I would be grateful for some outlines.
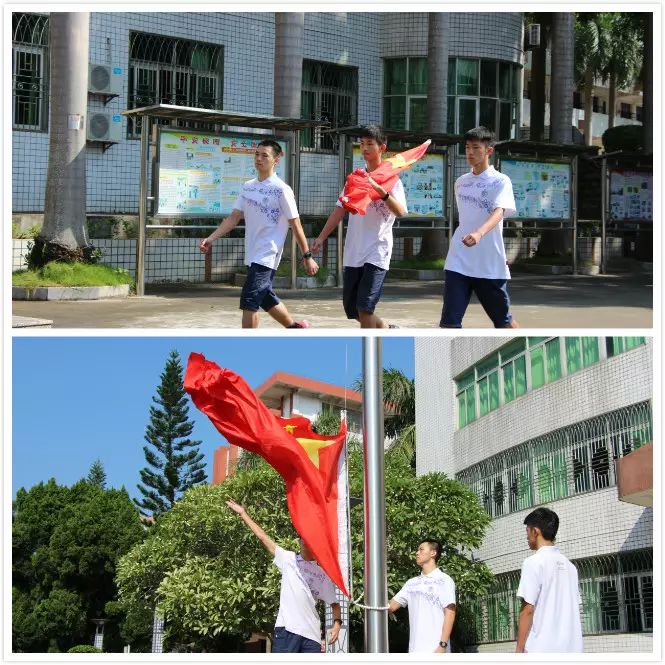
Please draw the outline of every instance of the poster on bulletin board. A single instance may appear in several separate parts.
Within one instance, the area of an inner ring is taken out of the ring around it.
[[[611,170],[610,175],[610,219],[615,220],[638,221],[653,221],[653,171],[617,170]]]
[[[272,137],[260,135],[221,135],[182,131],[166,128],[160,130],[159,143],[156,214],[163,216],[224,216],[230,213],[243,184],[257,175],[254,165],[254,153],[259,142]],[[288,159],[282,158],[276,168],[277,175],[286,181],[286,166]],[[287,156],[288,150],[285,139],[276,139]]]
[[[547,162],[541,162],[528,160],[506,159],[500,159],[500,171],[511,179],[517,210],[516,214],[513,219],[537,219],[568,220],[572,219],[571,200],[571,163]]]
[[[408,211],[407,217],[422,217],[441,218],[445,217],[446,155],[438,153],[427,153],[409,168],[398,174],[405,189]],[[366,167],[359,147],[353,147],[353,169]],[[393,156],[396,152],[385,152],[383,158]]]

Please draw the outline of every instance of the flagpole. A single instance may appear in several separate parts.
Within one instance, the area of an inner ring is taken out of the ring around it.
[[[364,575],[365,602],[370,608],[387,607],[386,531],[385,522],[384,455],[383,399],[382,380],[382,347],[380,337],[363,337],[363,437],[365,466],[364,481],[365,538]],[[387,609],[366,609],[365,614],[365,653],[388,653]]]

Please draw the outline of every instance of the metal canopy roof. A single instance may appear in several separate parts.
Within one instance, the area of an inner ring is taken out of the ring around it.
[[[120,114],[130,117],[148,116],[152,118],[161,118],[175,120],[186,120],[255,128],[292,131],[321,126],[328,126],[328,122],[298,118],[288,118],[264,115],[188,107],[165,104],[157,104],[149,106],[124,110]]]
[[[509,140],[499,141],[495,143],[495,150],[499,152],[532,153],[537,152],[543,155],[554,155],[569,154],[573,155],[586,153],[590,155],[596,155],[599,149],[598,146],[591,146],[572,144],[562,144],[511,139]]]
[[[381,128],[389,139],[408,142],[421,143],[427,139],[431,139],[433,144],[446,145],[458,144],[463,142],[463,137],[458,135],[429,132],[415,132],[410,130]],[[326,133],[335,133],[344,135],[357,136],[365,126],[352,126],[350,127],[337,128],[322,130]]]

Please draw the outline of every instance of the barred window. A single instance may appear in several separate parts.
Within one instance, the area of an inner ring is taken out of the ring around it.
[[[219,110],[223,109],[223,46],[163,36],[132,32],[130,36],[128,80],[128,108],[135,108],[157,104],[165,104]],[[207,123],[197,123],[189,121],[178,121],[177,127],[214,131],[214,125]],[[137,138],[140,134],[140,119],[130,119],[128,121],[128,137]],[[160,120],[160,124],[170,124],[170,120]]]
[[[328,122],[331,128],[353,126],[357,124],[358,68],[303,59],[301,106],[301,114],[303,118]],[[301,131],[301,147],[314,151],[333,151],[336,147],[331,133],[324,133],[318,128]]]
[[[489,515],[496,518],[537,505],[547,504],[569,496],[602,489],[616,485],[614,460],[621,458],[652,440],[652,415],[650,402],[641,402],[549,433],[518,445],[459,472],[456,478],[474,492]]]
[[[12,120],[14,129],[46,131],[48,127],[48,57],[49,25],[48,16],[38,14],[12,13],[13,44],[12,53],[12,73],[13,95]]]

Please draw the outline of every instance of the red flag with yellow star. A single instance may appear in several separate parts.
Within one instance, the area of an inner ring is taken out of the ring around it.
[[[383,160],[379,166],[369,174],[373,180],[383,187],[387,192],[391,191],[397,180],[400,172],[408,168],[424,156],[432,140],[428,140],[419,146],[396,154]],[[368,182],[363,169],[356,169],[347,176],[344,190],[339,200],[344,208],[352,214],[365,215],[367,207],[371,202],[380,199],[379,195]]]
[[[279,472],[285,481],[288,507],[294,527],[331,580],[348,596],[338,558],[337,483],[338,460],[344,444],[347,425],[342,421],[340,432],[334,437],[321,436],[312,431],[310,421],[303,417],[284,419],[274,416],[242,378],[230,370],[221,368],[198,353],[191,352],[184,378],[184,386],[197,408],[207,415],[215,427],[230,443],[260,455]]]

